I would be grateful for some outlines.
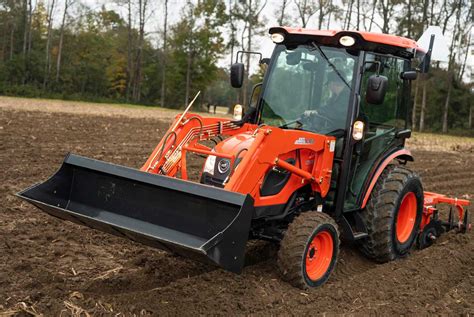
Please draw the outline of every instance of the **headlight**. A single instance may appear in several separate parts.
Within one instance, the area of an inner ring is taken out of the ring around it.
[[[364,122],[360,121],[355,121],[353,127],[353,131],[352,135],[354,140],[358,141],[362,139],[363,138],[364,126]]]
[[[238,104],[237,103],[234,107],[233,119],[237,121],[243,120],[242,119],[243,108],[242,105]]]
[[[221,174],[225,174],[229,171],[230,167],[230,160],[226,159],[221,159],[218,164],[218,172]]]
[[[204,167],[203,172],[210,173],[208,174],[214,175],[214,171],[216,159],[216,156],[210,154],[206,160]]]

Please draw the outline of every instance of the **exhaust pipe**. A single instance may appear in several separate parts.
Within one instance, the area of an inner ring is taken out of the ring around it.
[[[209,263],[213,263],[231,272],[240,273],[244,265],[245,246],[248,238],[253,211],[253,198],[249,195],[244,195],[205,185],[160,175],[153,174],[68,153],[59,171],[46,181],[19,192],[17,196],[31,203],[50,215],[122,237],[150,246]]]

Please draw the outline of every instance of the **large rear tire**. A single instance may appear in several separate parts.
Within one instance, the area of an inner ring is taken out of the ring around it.
[[[278,255],[278,264],[283,279],[296,287],[303,289],[320,286],[326,282],[334,269],[337,261],[337,257],[339,250],[339,234],[336,223],[329,215],[320,212],[312,211],[308,211],[298,216],[289,226],[281,243]]]
[[[409,169],[401,166],[389,165],[381,174],[372,192],[366,207],[362,212],[361,216],[368,230],[368,237],[361,242],[360,247],[363,253],[370,258],[381,263],[390,261],[403,256],[407,255],[416,240],[418,233],[423,211],[423,190],[421,181],[418,175]]]

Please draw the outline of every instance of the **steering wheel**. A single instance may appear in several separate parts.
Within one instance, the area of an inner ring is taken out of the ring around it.
[[[309,110],[311,111],[305,111],[301,117],[301,121],[304,122],[309,125],[315,125],[317,124],[313,118],[318,118],[324,121],[329,125],[335,125],[335,123],[334,119],[332,119],[314,110]]]
[[[319,113],[316,113],[315,116],[327,121],[329,123],[333,125],[335,124],[335,123],[334,119],[332,119]]]

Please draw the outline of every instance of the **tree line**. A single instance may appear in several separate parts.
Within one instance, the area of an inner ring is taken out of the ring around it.
[[[338,28],[388,33],[418,39],[429,25],[439,25],[449,40],[449,63],[432,62],[432,71],[414,82],[412,125],[417,130],[472,133],[473,106],[471,99],[473,93],[468,56],[472,46],[473,2],[466,0],[284,0],[268,2],[264,0],[192,0],[182,1],[116,0],[93,9],[83,0],[0,0],[0,93],[10,95],[101,101],[125,102],[179,108],[183,108],[198,90],[202,92],[200,103],[231,106],[236,102],[246,103],[252,86],[261,78],[261,73],[247,74],[245,87],[240,91],[230,88],[228,81],[228,67],[218,66],[233,62],[238,50],[258,50],[260,38],[266,34],[268,27],[275,24],[323,29]],[[244,56],[246,70],[252,69],[250,57]]]

